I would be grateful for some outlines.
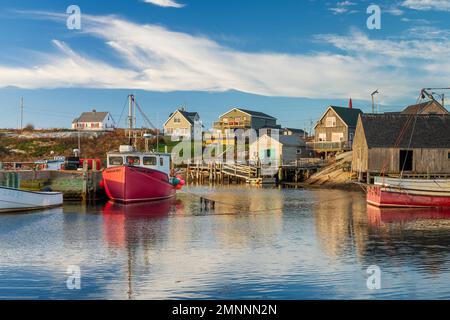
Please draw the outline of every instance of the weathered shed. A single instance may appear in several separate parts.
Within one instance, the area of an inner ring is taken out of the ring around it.
[[[414,174],[420,174],[435,175],[450,174],[450,115],[420,115],[394,114],[360,114],[353,145],[353,158],[352,167],[354,172],[374,174],[399,174],[403,172]]]
[[[293,163],[299,159],[308,157],[306,151],[306,144],[298,135],[280,135],[277,137],[272,137],[266,134],[261,137],[250,145],[249,150],[249,159],[251,163],[256,163],[259,161],[265,162],[270,161],[285,165]]]

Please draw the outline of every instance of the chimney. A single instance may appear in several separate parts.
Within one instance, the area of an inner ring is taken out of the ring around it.
[[[352,100],[350,97],[349,104],[349,109],[353,109],[353,105]]]

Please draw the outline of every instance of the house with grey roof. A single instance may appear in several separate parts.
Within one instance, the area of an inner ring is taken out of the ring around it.
[[[164,134],[172,138],[172,140],[177,140],[180,138],[190,138],[196,135],[201,137],[202,126],[200,120],[200,115],[196,112],[189,112],[184,109],[186,108],[181,108],[170,114],[167,120],[164,125]],[[200,132],[196,132],[197,129]]]
[[[354,108],[351,105],[348,107],[329,106],[315,126],[315,138],[314,142],[310,143],[309,147],[320,153],[325,153],[325,154],[351,150],[355,132],[359,115],[362,114],[362,110]]]
[[[281,129],[281,126],[277,124],[277,119],[274,117],[262,112],[239,108],[233,108],[233,109],[223,114],[219,117],[219,121],[214,123],[214,129],[219,130],[223,132],[226,130],[245,129],[253,129],[257,131],[261,129]]]
[[[360,174],[378,175],[380,174],[397,175],[401,172],[428,176],[450,174],[450,115],[446,114],[439,115],[435,114],[416,115],[406,114],[361,114],[358,121],[353,147],[352,170]]]
[[[72,125],[72,130],[89,131],[110,131],[114,130],[116,126],[114,120],[109,112],[97,112],[95,109],[91,112],[86,112],[82,113],[79,117],[73,120]]]

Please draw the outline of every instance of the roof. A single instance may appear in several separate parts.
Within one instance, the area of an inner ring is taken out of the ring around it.
[[[299,136],[295,135],[287,136],[283,135],[279,135],[278,139],[277,141],[283,145],[284,146],[292,146],[299,147],[306,146],[306,144]],[[277,140],[273,137],[266,134],[265,134],[258,139],[258,140],[253,142],[254,143],[259,143],[259,140],[265,138],[269,137],[270,138],[274,140]]]
[[[426,102],[409,106],[402,111],[403,114],[421,114],[425,112],[427,107],[431,106],[432,105],[436,105],[440,108],[441,108],[443,112],[448,114],[448,111],[438,102],[434,100],[431,100]]]
[[[337,114],[347,125],[349,127],[356,127],[358,120],[359,115],[363,113],[362,110],[353,108],[351,109],[347,107],[330,106]]]
[[[73,120],[73,123],[82,122],[102,122],[109,114],[109,112],[96,112],[92,111],[94,112],[85,112],[81,114],[81,116]]]
[[[307,132],[306,131],[302,129],[290,128],[285,128],[282,130],[286,131],[290,131],[294,133],[302,135],[307,134]]]
[[[361,114],[361,120],[367,143],[369,148],[450,148],[450,115],[420,115],[414,116],[402,114]],[[404,129],[404,135],[400,135]]]
[[[183,115],[184,118],[192,125],[194,125],[196,117],[200,117],[199,116],[198,112],[189,112],[181,110],[177,110],[169,115],[169,119],[177,112],[178,112]]]
[[[280,135],[279,137],[279,141],[282,145],[287,146],[306,146],[305,142],[297,136],[293,135],[292,136]]]
[[[262,112],[254,111],[246,109],[237,108],[237,110],[239,110],[245,113],[249,114],[254,117],[267,118],[272,119],[276,119],[274,117]]]
[[[276,120],[276,118],[267,114],[262,112],[254,111],[246,109],[239,108],[235,108],[229,111],[228,111],[219,117],[221,117],[225,115],[234,110],[238,110],[242,112],[246,113],[252,116],[252,117],[256,117],[270,119]]]

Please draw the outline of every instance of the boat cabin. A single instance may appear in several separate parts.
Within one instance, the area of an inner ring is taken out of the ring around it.
[[[107,168],[122,166],[124,165],[129,166],[133,166],[146,168],[161,171],[169,175],[170,172],[171,156],[172,155],[164,153],[142,152],[113,152],[107,154]]]

